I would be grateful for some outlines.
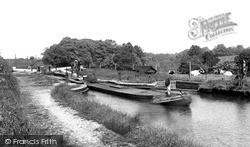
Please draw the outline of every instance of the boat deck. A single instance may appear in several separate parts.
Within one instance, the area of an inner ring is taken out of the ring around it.
[[[164,93],[150,90],[138,89],[126,86],[114,85],[115,84],[103,83],[95,83],[93,84],[88,84],[88,85],[90,89],[99,90],[109,93],[109,92],[113,92],[119,94],[123,94],[133,96],[138,96],[142,98],[154,98],[156,96],[164,96],[165,98],[165,94]]]
[[[124,86],[107,83],[89,83],[88,86],[90,89],[102,92],[109,94],[115,95],[123,97],[135,99],[139,99],[145,101],[156,104],[171,105],[189,105],[191,102],[191,98],[187,94],[173,93],[172,92],[170,96],[166,96],[165,91],[166,90],[154,90],[150,89],[150,90],[143,89],[139,89],[128,86]]]

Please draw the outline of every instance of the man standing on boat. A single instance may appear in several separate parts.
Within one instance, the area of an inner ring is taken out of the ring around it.
[[[167,88],[167,90],[166,95],[169,96],[170,96],[171,92],[171,82],[170,78],[167,78],[165,81],[165,85]]]

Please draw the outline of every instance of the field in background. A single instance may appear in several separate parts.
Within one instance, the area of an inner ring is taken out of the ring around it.
[[[189,75],[187,74],[179,74],[169,75],[168,73],[164,72],[159,72],[155,74],[150,75],[148,74],[143,74],[132,71],[117,71],[110,69],[98,68],[96,69],[86,69],[85,74],[92,76],[94,72],[95,74],[95,76],[100,79],[113,79],[120,80],[128,82],[133,82],[150,83],[158,81],[164,81],[165,79],[170,77],[173,80],[178,80],[189,81],[200,82],[208,80],[218,80],[222,79],[227,80],[231,80],[235,78],[235,76],[230,76],[211,74],[204,75],[192,76],[189,80]]]
[[[34,64],[35,61],[35,65],[42,66],[44,66],[43,62],[40,60],[33,60],[33,61],[29,59],[16,59],[16,62],[15,59],[5,59],[7,63],[8,63],[11,68],[13,67],[20,68],[24,69],[33,64]]]

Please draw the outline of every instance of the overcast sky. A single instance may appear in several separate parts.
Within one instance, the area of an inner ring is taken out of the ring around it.
[[[250,10],[248,1],[216,0],[208,0],[204,1],[198,0],[176,0],[174,1],[160,0],[70,0],[0,0],[0,49],[1,55],[5,58],[14,58],[16,53],[17,57],[27,58],[25,57],[35,56],[39,57],[44,48],[60,42],[64,37],[68,37],[80,39],[87,38],[95,40],[101,40],[110,39],[114,40],[119,44],[130,42],[134,45],[140,45],[145,52],[160,53],[176,53],[188,48],[192,45],[198,45],[202,47],[208,46],[211,50],[215,45],[223,43],[227,46],[235,46],[240,44],[246,47],[250,47],[250,22],[249,18]],[[188,23],[191,18],[201,17],[206,19],[226,12],[231,12],[230,20],[238,24],[235,28],[235,33],[224,35],[210,41],[206,41],[204,37],[192,41],[188,36],[189,27]]]

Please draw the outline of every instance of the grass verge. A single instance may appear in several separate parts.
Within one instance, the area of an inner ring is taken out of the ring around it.
[[[24,108],[23,102],[19,88],[17,80],[11,73],[11,69],[4,59],[0,56],[0,63],[1,67],[0,76],[0,134],[3,135],[32,135],[39,134],[39,130],[33,125],[29,122],[26,116],[24,111],[25,107]]]
[[[0,59],[0,114],[0,135],[43,135],[54,134],[58,129],[51,130],[51,124],[46,126],[48,119],[48,113],[43,109],[41,109],[35,105],[31,103],[30,97],[30,93],[26,92],[20,92],[18,82],[16,78],[12,74],[11,69],[5,60],[1,56]],[[63,140],[63,146],[71,147],[69,146],[66,140]],[[17,76],[28,76],[24,74],[21,74]]]
[[[139,120],[138,116],[136,117],[131,117],[125,114],[123,114],[111,109],[110,107],[91,101],[82,98],[81,96],[70,91],[70,87],[65,84],[61,84],[57,86],[56,86],[54,90],[52,92],[52,96],[58,100],[59,100],[68,105],[72,108],[80,112],[80,116],[81,116],[88,120],[93,120],[99,123],[104,125],[107,128],[117,133],[122,135],[127,133],[131,131],[132,129],[136,127],[139,122]]]

